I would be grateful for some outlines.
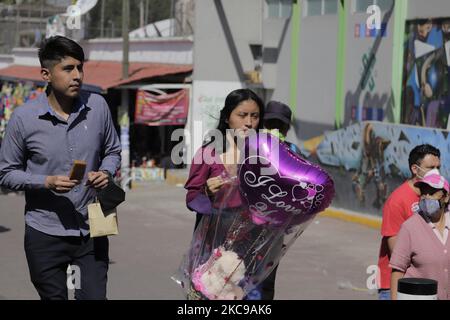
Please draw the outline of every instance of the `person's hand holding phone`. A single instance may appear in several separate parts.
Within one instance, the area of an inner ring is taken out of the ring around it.
[[[82,160],[75,160],[72,165],[72,167],[68,176],[57,175],[55,176],[47,176],[45,183],[45,188],[52,190],[58,193],[66,193],[70,191],[78,184],[80,184],[83,179],[86,167],[86,162]]]

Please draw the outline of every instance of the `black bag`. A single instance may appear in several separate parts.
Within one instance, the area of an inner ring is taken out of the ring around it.
[[[125,191],[115,183],[110,176],[108,185],[104,188],[97,192],[97,197],[103,211],[106,211],[114,209],[120,204],[125,201]]]

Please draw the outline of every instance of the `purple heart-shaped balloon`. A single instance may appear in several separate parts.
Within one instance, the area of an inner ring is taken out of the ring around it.
[[[330,205],[335,193],[333,180],[325,171],[318,166],[307,161],[289,149],[286,144],[279,141],[275,136],[265,133],[259,133],[245,138],[245,151],[241,159],[239,170],[239,181],[241,193],[248,203],[253,222],[260,224],[267,224],[273,226],[284,226],[288,227],[300,224],[310,220],[318,213],[324,210]]]

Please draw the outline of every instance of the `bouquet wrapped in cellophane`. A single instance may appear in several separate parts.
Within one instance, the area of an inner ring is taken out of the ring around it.
[[[257,288],[278,264],[287,250],[302,233],[318,213],[328,207],[334,194],[334,185],[329,175],[316,165],[310,163],[291,152],[287,146],[276,138],[267,134],[257,134],[246,139],[245,146],[246,152],[240,162],[237,176],[229,177],[224,170],[223,178],[226,182],[212,200],[212,214],[203,216],[195,231],[189,248],[182,261],[177,273],[172,277],[183,289],[188,299],[199,300],[235,300],[248,299],[249,292],[258,292]]]

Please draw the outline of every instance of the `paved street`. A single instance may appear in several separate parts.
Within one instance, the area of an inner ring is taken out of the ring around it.
[[[156,183],[151,185],[138,187],[127,194],[127,202],[119,207],[119,219],[120,235],[110,238],[110,257],[112,261],[110,268],[108,295],[110,299],[183,299],[182,292],[170,278],[177,267],[190,241],[195,216],[184,207],[184,189],[161,183]],[[276,288],[276,299],[376,299],[374,292],[366,290],[367,266],[376,264],[379,244],[379,231],[366,227],[330,218],[318,217],[290,249],[282,261],[278,270]],[[15,195],[0,195],[0,299],[37,299],[38,297],[30,281],[23,249],[23,221],[24,197]]]

